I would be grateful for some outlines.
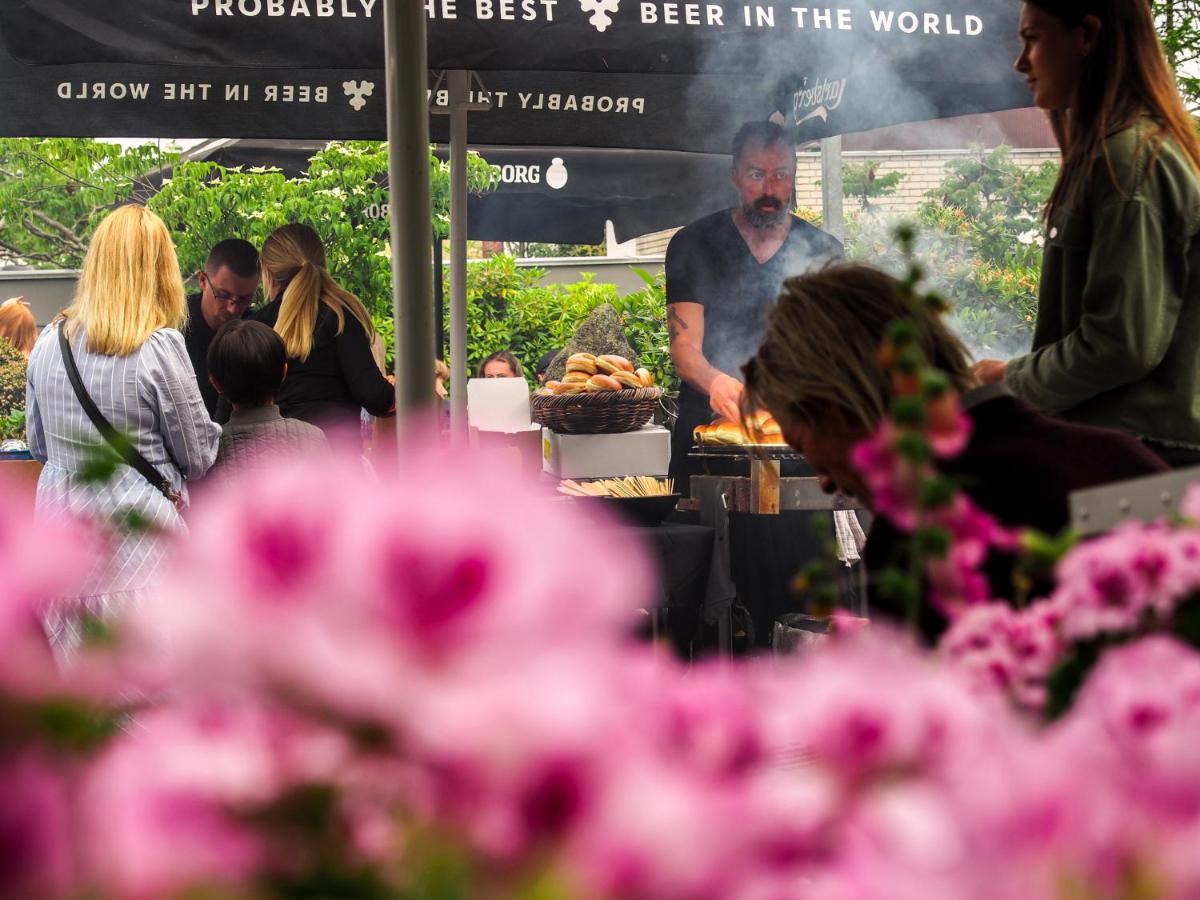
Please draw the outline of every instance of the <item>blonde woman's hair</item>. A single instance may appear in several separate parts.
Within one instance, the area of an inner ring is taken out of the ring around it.
[[[24,297],[13,297],[0,304],[0,338],[6,339],[27,358],[32,350],[37,338],[37,323]]]
[[[134,352],[156,331],[163,328],[180,328],[187,322],[187,309],[182,281],[175,250],[168,229],[159,217],[140,204],[127,204],[109,214],[95,231],[85,257],[72,304],[63,314],[69,323],[77,323],[86,330],[88,350],[105,355],[126,356]]]
[[[277,296],[282,289],[282,299],[275,329],[284,341],[289,358],[306,360],[311,351],[319,310],[322,304],[329,308],[337,318],[337,334],[342,332],[347,312],[361,324],[370,342],[376,334],[370,316],[360,299],[340,286],[327,271],[325,250],[316,232],[307,225],[291,223],[275,230],[264,242],[261,252],[261,263],[265,282],[269,279]]]
[[[744,367],[747,409],[766,408],[777,417],[786,416],[807,425],[816,425],[836,407],[851,423],[873,428],[888,414],[893,394],[889,377],[878,358],[890,324],[908,318],[917,324],[925,357],[948,376],[951,386],[962,393],[976,386],[967,351],[936,314],[905,301],[894,278],[868,266],[848,264],[785,280],[777,305],[770,314],[764,339],[754,357]]]

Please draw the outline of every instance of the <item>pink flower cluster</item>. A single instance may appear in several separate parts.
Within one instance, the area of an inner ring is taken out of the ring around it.
[[[1059,622],[1055,608],[1047,604],[1038,604],[1023,610],[1016,610],[1005,602],[982,604],[968,609],[951,624],[939,643],[939,649],[950,666],[964,673],[981,695],[998,694],[1007,698],[1017,707],[1036,713],[1044,709],[1047,699],[1046,680],[1064,652],[1065,645],[1059,631]]]
[[[36,682],[16,677],[24,654],[0,656],[0,703],[8,714],[0,734],[0,896],[153,900],[191,896],[279,896],[320,883],[325,895],[405,895],[430,867],[461,860],[461,895],[762,900],[936,900],[1131,896],[1144,883],[1171,900],[1197,895],[1200,877],[1191,848],[1200,833],[1200,656],[1177,644],[1154,638],[1110,654],[1061,724],[1039,733],[1005,704],[979,696],[980,683],[1035,706],[1039,674],[1057,652],[1058,623],[1046,614],[975,605],[954,624],[940,655],[926,655],[900,634],[874,627],[840,636],[802,659],[681,665],[631,636],[636,610],[651,598],[651,571],[640,550],[617,524],[540,496],[475,458],[415,450],[398,476],[373,483],[354,465],[279,465],[205,498],[174,555],[161,595],[132,611],[107,645],[80,662],[102,689],[45,670]],[[33,547],[11,530],[0,544],[6,649],[37,644],[26,624],[36,608],[15,563]],[[78,738],[87,717],[107,711],[115,730]],[[62,572],[74,545],[67,541],[52,557]]]
[[[950,504],[925,511],[920,502],[922,486],[937,475],[933,462],[917,462],[900,452],[901,438],[919,433],[900,428],[886,419],[873,434],[854,448],[852,458],[870,492],[873,512],[890,520],[901,532],[911,535],[923,528],[940,528],[950,535],[949,553],[942,557],[928,557],[923,564],[931,600],[949,618],[955,618],[963,608],[990,601],[992,591],[980,568],[992,548],[1011,549],[1015,537],[960,492]],[[941,413],[938,424],[922,434],[935,458],[951,458],[964,450],[971,433],[971,420],[958,409],[954,397],[948,394],[936,401]]]

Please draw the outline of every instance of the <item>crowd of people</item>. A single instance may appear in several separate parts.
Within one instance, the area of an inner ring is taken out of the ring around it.
[[[745,124],[733,141],[731,180],[738,202],[681,230],[669,244],[666,261],[666,310],[672,360],[683,383],[670,463],[676,484],[687,492],[692,429],[715,415],[733,420],[755,409],[767,408],[825,487],[852,495],[871,510],[872,494],[850,461],[850,453],[888,414],[893,389],[876,356],[890,322],[913,318],[926,356],[945,373],[973,426],[965,452],[942,465],[981,507],[1007,525],[1057,532],[1068,523],[1067,494],[1081,488],[1200,462],[1200,142],[1163,57],[1148,4],[1113,0],[1028,0],[1022,6],[1017,71],[1026,76],[1035,104],[1050,114],[1064,162],[1045,212],[1046,238],[1035,336],[1030,353],[1013,360],[975,362],[933,312],[907,304],[895,279],[868,266],[844,264],[839,240],[793,215],[796,153],[785,129],[768,121]],[[275,229],[259,249],[236,237],[215,245],[196,277],[200,291],[186,297],[171,236],[161,219],[140,205],[115,209],[97,228],[86,255],[73,303],[35,338],[32,313],[19,297],[0,305],[0,342],[28,360],[26,409],[29,452],[44,464],[38,487],[38,509],[95,518],[136,512],[151,528],[126,530],[89,584],[85,600],[97,612],[147,589],[163,554],[163,536],[181,530],[189,485],[211,471],[217,480],[280,452],[323,453],[340,446],[360,452],[363,417],[396,414],[395,386],[383,363],[383,344],[362,301],[336,282],[317,232],[301,223]],[[765,591],[782,591],[806,549],[794,532],[744,522],[741,535],[764,560]],[[876,519],[865,549],[869,571],[893,564],[899,535],[886,520]],[[106,484],[78,477],[93,461],[97,431],[123,464]],[[524,378],[524,367],[511,350],[499,350],[478,364],[478,378]],[[992,559],[987,570],[996,596],[1012,596],[1010,561]],[[443,398],[449,371],[438,359],[433,388]],[[556,353],[551,350],[536,363],[539,383]]]

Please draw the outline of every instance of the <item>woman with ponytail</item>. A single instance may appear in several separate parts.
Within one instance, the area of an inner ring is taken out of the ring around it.
[[[317,233],[307,225],[292,223],[275,230],[264,242],[261,253],[263,286],[271,303],[256,317],[274,328],[286,345],[289,371],[276,400],[284,417],[301,419],[358,441],[361,409],[375,415],[389,415],[395,412],[395,383],[381,374],[372,356],[371,343],[375,333],[370,317],[361,300],[340,286],[327,271],[325,251]]]
[[[1175,467],[1200,463],[1200,139],[1176,88],[1158,40],[1149,0],[1029,0],[1022,4],[1019,29],[1023,49],[1014,67],[1027,79],[1035,105],[1047,111],[1062,150],[1062,168],[1045,212],[1046,240],[1032,353],[1007,362],[981,360],[975,372],[984,382],[1004,381],[1014,392],[1045,411],[1088,424],[1121,428],[1137,436]]]

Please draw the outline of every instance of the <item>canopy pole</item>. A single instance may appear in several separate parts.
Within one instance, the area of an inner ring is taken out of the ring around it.
[[[429,169],[428,86],[425,6],[406,0],[384,0],[387,131],[389,152],[390,218],[393,301],[395,324],[395,373],[397,384],[397,430],[405,429],[409,415],[425,409],[431,422],[435,399],[433,353],[431,205]]]
[[[467,260],[467,139],[470,72],[452,69],[446,73],[448,92],[450,131],[450,283],[451,431],[454,440],[465,440],[468,428],[467,415],[467,297],[466,282]]]
[[[843,199],[842,154],[842,137],[838,135],[820,140],[822,175],[822,205],[823,229],[841,241],[845,238]]]

